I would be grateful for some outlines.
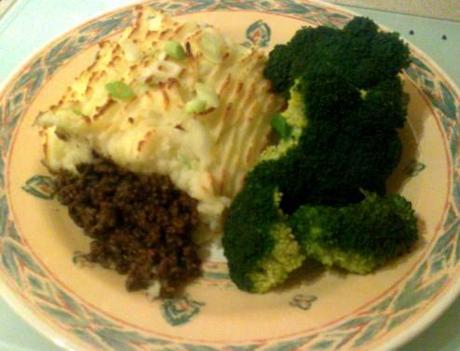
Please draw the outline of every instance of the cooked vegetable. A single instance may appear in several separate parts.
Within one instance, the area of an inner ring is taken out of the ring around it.
[[[205,111],[206,109],[206,103],[205,101],[198,98],[195,98],[186,103],[185,107],[185,111],[188,113],[201,113]]]
[[[200,47],[203,53],[204,57],[208,60],[213,63],[218,64],[222,62],[225,47],[225,43],[222,37],[218,35],[214,29],[209,27],[210,28],[206,28],[200,41]]]
[[[279,204],[281,195],[273,185],[260,183],[256,178],[256,181],[249,180],[244,188],[237,196],[233,202],[227,219],[224,226],[223,244],[228,262],[231,278],[239,288],[250,292],[263,293],[278,285],[286,279],[289,273],[301,265],[304,258],[290,228],[285,221],[285,217],[280,209]]]
[[[279,45],[272,51],[264,73],[272,82],[277,91],[288,93],[287,89],[297,82],[297,89],[304,104],[307,126],[303,130],[298,147],[276,167],[279,171],[276,181],[284,195],[285,210],[290,213],[304,203],[338,205],[362,200],[361,188],[381,195],[385,194],[385,181],[399,162],[401,151],[401,143],[396,130],[404,125],[407,109],[407,98],[403,92],[400,78],[396,75],[409,63],[409,52],[407,46],[399,39],[397,34],[380,32],[371,20],[364,18],[355,18],[341,30],[325,27],[300,29],[287,45]]]
[[[417,238],[417,229],[415,216],[411,204],[400,195],[389,195],[382,198],[374,194],[367,194],[362,202],[338,208],[323,206],[312,206],[308,205],[300,207],[289,219],[293,231],[307,256],[315,259],[327,266],[337,266],[351,272],[362,274],[368,273],[410,250]]]
[[[268,148],[257,165],[248,175],[243,189],[231,205],[224,227],[224,251],[229,263],[230,275],[239,288],[253,292],[263,292],[283,282],[290,272],[301,264],[303,255],[314,258],[329,266],[336,265],[356,273],[367,273],[407,251],[417,238],[415,215],[409,203],[400,196],[385,197],[385,181],[400,160],[401,144],[397,131],[405,123],[407,102],[398,73],[409,63],[409,53],[406,45],[394,34],[379,32],[373,22],[364,18],[354,18],[343,31],[325,27],[300,29],[287,45],[279,45],[272,51],[264,73],[272,82],[275,90],[289,97],[287,110],[272,120],[272,125],[281,138],[278,145]],[[290,257],[289,261],[275,260],[277,264],[265,265],[279,254],[276,243],[281,240],[274,229],[282,227],[290,248],[282,250],[284,257]],[[301,247],[301,252],[290,234],[292,229]],[[373,193],[365,198],[363,193]]]
[[[195,87],[196,92],[197,96],[198,99],[204,101],[206,105],[206,108],[217,108],[219,105],[219,98],[215,91],[208,86],[202,83],[197,83]]]
[[[297,93],[303,96],[307,125],[303,130],[299,140],[299,146],[283,159],[278,172],[277,181],[284,194],[284,208],[288,213],[292,212],[302,204],[308,203],[313,204],[339,205],[362,200],[361,188],[381,195],[385,194],[385,184],[386,180],[398,163],[401,155],[401,144],[397,131],[405,123],[406,105],[400,81],[396,78],[382,82],[374,88],[368,90],[366,97],[362,98],[358,89],[352,86],[338,75],[319,71],[307,74],[298,80]]]
[[[278,116],[292,129],[290,135],[280,141],[278,145],[270,146],[262,156],[262,160],[253,171],[248,174],[243,188],[233,200],[224,225],[223,248],[228,261],[230,277],[240,289],[256,293],[263,293],[284,282],[290,272],[301,266],[304,258],[287,222],[288,217],[282,212],[280,205],[283,195],[270,177],[278,172],[276,168],[280,160],[293,148],[297,145],[301,130],[304,125],[302,107],[297,99],[293,98],[289,102],[288,109]]]
[[[277,133],[281,139],[288,139],[292,132],[292,128],[287,122],[285,118],[280,114],[277,114],[272,117],[271,124],[272,127]]]
[[[322,26],[315,28],[304,28],[298,31],[287,44],[277,45],[270,53],[268,62],[264,71],[265,76],[273,82],[274,91],[287,94],[296,79],[305,73],[314,71],[321,67],[325,67],[330,72],[334,72],[354,86],[360,89],[368,89],[385,80],[390,79],[399,73],[402,67],[406,67],[409,63],[409,51],[407,45],[403,44],[397,33],[390,33],[379,31],[377,25],[368,18],[356,17],[345,26],[343,30]]]
[[[128,101],[135,97],[135,94],[131,88],[126,84],[121,81],[115,81],[106,84],[106,89],[108,92],[110,96],[116,99],[124,101]]]
[[[186,53],[184,49],[180,43],[176,41],[172,40],[169,40],[165,42],[164,48],[167,55],[177,60],[182,60],[186,57]]]

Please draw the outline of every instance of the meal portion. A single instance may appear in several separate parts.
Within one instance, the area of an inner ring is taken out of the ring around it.
[[[163,14],[139,5],[136,10],[134,23],[119,36],[102,42],[95,60],[73,83],[58,103],[37,117],[43,142],[44,163],[57,178],[59,199],[67,206],[73,219],[93,240],[87,259],[128,274],[127,286],[129,290],[140,289],[159,279],[163,295],[171,295],[184,282],[200,274],[197,246],[210,241],[222,230],[222,214],[241,187],[246,174],[255,164],[260,154],[270,141],[270,117],[282,108],[285,100],[272,92],[270,82],[262,77],[267,57],[257,48],[247,48],[226,37],[213,27],[189,22],[178,22]],[[157,213],[164,206],[165,215]],[[160,243],[150,236],[161,237]],[[169,200],[161,198],[166,193]]]
[[[92,240],[90,250],[83,258],[127,275],[127,290],[158,289],[163,297],[179,293],[184,284],[200,275],[203,247],[223,230],[222,242],[231,278],[240,289],[261,294],[279,285],[309,257],[329,267],[339,267],[353,273],[366,274],[409,251],[418,238],[416,220],[411,204],[400,195],[386,193],[385,181],[399,162],[402,146],[397,132],[405,124],[407,100],[398,74],[409,64],[409,50],[396,34],[380,32],[373,22],[365,18],[355,18],[342,30],[327,27],[301,28],[287,44],[276,46],[267,57],[257,48],[244,48],[210,26],[176,21],[147,7],[137,6],[134,23],[119,36],[102,42],[94,62],[78,77],[58,103],[36,117],[43,143],[44,163],[56,178],[59,202],[68,207],[70,216]]]
[[[400,195],[385,195],[386,180],[398,163],[401,155],[401,142],[397,132],[405,124],[407,102],[398,73],[409,64],[409,50],[396,34],[380,32],[373,22],[365,18],[355,18],[341,30],[325,27],[300,29],[286,45],[277,45],[270,54],[264,74],[272,83],[275,91],[287,97],[288,108],[272,119],[282,141],[265,151],[257,165],[247,175],[244,186],[232,203],[225,221],[223,243],[232,279],[240,289],[255,292],[265,292],[280,284],[308,257],[316,260],[329,267],[335,266],[354,273],[368,273],[408,251],[417,239],[416,219],[411,204]]]
[[[201,260],[198,246],[192,239],[192,233],[198,223],[197,201],[184,192],[177,189],[168,177],[156,174],[138,174],[122,169],[109,160],[95,157],[94,162],[77,166],[78,175],[65,171],[60,171],[57,175],[57,193],[59,201],[68,208],[69,214],[76,224],[83,228],[86,234],[92,238],[90,252],[83,256],[87,261],[101,264],[104,267],[114,269],[121,274],[127,274],[126,288],[131,291],[150,288],[163,296],[172,296],[188,281],[199,276],[201,272]],[[153,281],[157,282],[151,287]]]
[[[111,160],[119,166],[136,173],[156,173],[169,176],[174,184],[198,201],[198,211],[202,222],[213,231],[219,231],[223,211],[241,187],[245,175],[254,165],[260,152],[266,147],[270,131],[270,117],[282,107],[283,99],[272,93],[270,82],[262,77],[266,58],[260,50],[247,48],[234,42],[212,27],[188,22],[178,22],[147,7],[137,7],[135,22],[118,37],[101,42],[96,59],[91,66],[80,75],[57,104],[39,116],[37,122],[41,126],[45,149],[44,161],[51,171],[66,170],[75,173],[77,164],[94,162],[93,152]]]

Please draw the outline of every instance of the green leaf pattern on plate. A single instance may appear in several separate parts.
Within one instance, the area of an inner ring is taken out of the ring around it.
[[[296,307],[305,311],[310,309],[312,305],[313,302],[317,300],[317,297],[313,295],[302,294],[298,294],[293,297],[293,298],[290,303],[291,306]]]
[[[42,175],[35,175],[28,179],[22,189],[32,195],[37,197],[41,199],[48,200],[53,199],[55,195],[55,184],[54,180],[50,176]]]
[[[268,46],[270,42],[271,38],[271,29],[269,25],[261,20],[259,20],[249,25],[246,31],[246,39],[248,40],[241,44],[247,47],[253,46],[257,46],[263,48]]]
[[[166,321],[172,326],[176,326],[184,324],[188,322],[196,315],[200,312],[201,308],[205,303],[194,300],[187,294],[181,297],[166,299],[162,302],[161,309],[163,315]]]

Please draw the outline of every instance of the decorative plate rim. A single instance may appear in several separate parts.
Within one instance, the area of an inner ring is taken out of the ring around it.
[[[450,279],[446,282],[447,286],[435,297],[430,305],[426,306],[426,310],[403,331],[398,332],[387,341],[385,345],[378,345],[375,350],[390,350],[402,345],[421,333],[441,316],[460,294],[460,280],[458,276],[460,271],[460,265],[454,269],[451,277],[457,277],[454,281]],[[0,295],[9,305],[35,329],[58,346],[71,350],[80,350],[84,344],[71,338],[63,337],[56,326],[49,323],[43,313],[38,312],[20,300],[16,293],[4,280],[0,278]],[[137,5],[145,5],[157,2],[153,0],[142,0],[133,4],[117,6],[111,10],[81,21],[76,25],[48,41],[42,46],[23,59],[18,67],[9,74],[0,85],[0,101],[7,95],[6,87],[16,78],[47,48],[55,44],[81,27],[118,13],[132,9]],[[412,51],[423,57],[445,82],[449,84],[453,91],[460,97],[460,89],[440,65],[422,50],[405,38],[403,38],[409,45]],[[317,4],[322,8],[333,9],[351,16],[360,16],[356,12],[346,9],[334,4],[327,3],[321,0],[296,0],[299,2],[312,5]],[[425,259],[425,255],[413,266],[414,272]],[[443,225],[447,209],[440,221]],[[392,30],[384,26],[378,25],[385,30]],[[455,171],[456,165],[452,163],[452,170]],[[450,191],[447,195],[448,199],[452,196]],[[452,178],[452,174],[448,174],[448,178]]]

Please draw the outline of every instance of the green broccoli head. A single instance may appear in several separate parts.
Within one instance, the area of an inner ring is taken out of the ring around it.
[[[401,70],[409,65],[410,61],[410,54],[408,46],[400,40],[399,33],[379,31],[377,26],[372,20],[362,17],[356,17],[345,26],[342,32],[345,38],[341,43],[341,47],[336,47],[337,54],[348,53],[353,53],[356,55],[346,55],[339,57],[335,57],[335,64],[340,64],[339,68],[344,76],[357,87],[361,89],[367,89],[372,87],[380,82],[393,77],[398,74]]]
[[[301,106],[299,113],[303,113],[306,122],[296,147],[290,149],[286,156],[280,159],[278,165],[274,170],[280,191],[284,194],[282,207],[285,212],[291,213],[304,203],[328,205],[336,206],[359,201],[363,198],[360,189],[385,194],[386,180],[398,164],[401,154],[401,143],[397,130],[405,121],[407,100],[402,91],[402,86],[398,76],[383,81],[363,95],[361,91],[333,71],[322,69],[317,71],[307,72],[297,80],[295,93],[291,94],[291,98],[301,96],[303,103],[295,106]]]
[[[260,259],[250,272],[248,272],[247,277],[251,283],[252,287],[250,291],[259,293],[263,293],[268,291],[284,282],[287,278],[289,273],[300,267],[303,262],[304,257],[300,250],[300,246],[294,237],[290,227],[285,223],[275,223],[267,233],[272,241],[271,248],[264,257]]]
[[[269,59],[264,70],[265,77],[271,80],[273,92],[274,91],[278,93],[283,93],[287,96],[290,89],[295,81],[291,77],[291,67],[293,58],[289,49],[286,44],[277,44],[274,48],[269,55]]]
[[[335,38],[338,30],[328,27],[321,26],[316,28],[303,28],[296,32],[293,38],[286,44],[280,45],[276,45],[273,50],[269,53],[269,58],[264,70],[264,76],[271,81],[274,92],[282,93],[288,96],[290,88],[293,86],[296,79],[303,75],[304,72],[311,70],[312,66],[316,65],[314,58],[322,54],[328,54],[326,50],[323,50],[324,42],[332,42]],[[320,62],[324,62],[325,57],[322,57]]]
[[[383,80],[393,77],[409,64],[410,60],[409,49],[400,39],[398,34],[379,31],[377,26],[370,19],[362,17],[356,17],[345,26],[343,30],[322,26],[315,28],[301,28],[286,45],[278,45],[271,52],[264,73],[265,77],[272,81],[274,91],[287,94],[296,79],[305,73],[316,70],[322,67],[326,67],[359,89],[369,89]]]
[[[224,227],[225,234],[222,241],[225,255],[228,260],[228,265],[231,278],[239,288],[250,292],[263,293],[280,284],[286,279],[289,273],[301,265],[304,258],[300,251],[300,246],[295,240],[290,228],[285,222],[284,214],[280,211],[279,204],[281,195],[274,186],[261,184],[261,182],[249,181],[232,202]]]
[[[299,242],[306,256],[313,258],[328,266],[340,267],[348,271],[361,274],[365,274],[373,271],[380,266],[409,251],[417,239],[417,231],[416,218],[410,203],[399,195],[389,195],[385,197],[381,197],[375,194],[367,194],[362,202],[338,208],[323,206],[302,206],[290,217],[289,222],[296,238]]]

